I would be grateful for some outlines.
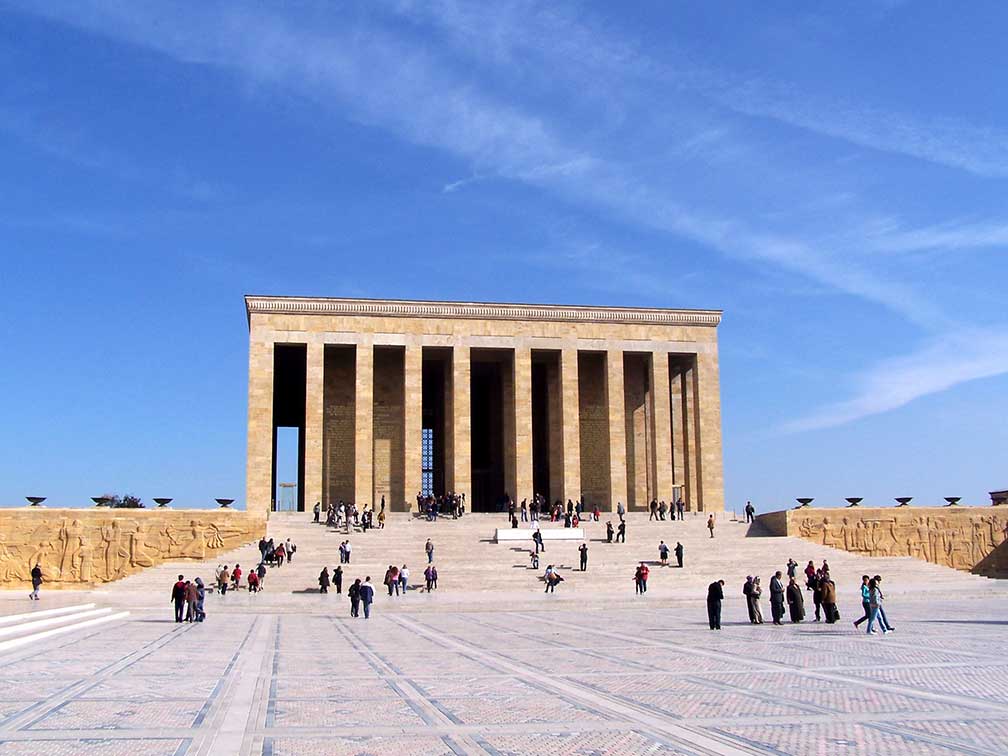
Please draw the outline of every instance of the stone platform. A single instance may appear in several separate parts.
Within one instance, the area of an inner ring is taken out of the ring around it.
[[[438,591],[389,598],[379,589],[372,619],[350,619],[345,596],[317,594],[314,579],[322,562],[332,567],[341,535],[310,523],[303,514],[271,518],[270,533],[299,543],[294,565],[271,570],[262,595],[243,592],[207,598],[207,623],[176,626],[170,619],[169,590],[177,565],[163,565],[89,592],[43,590],[40,610],[87,600],[102,608],[131,611],[126,619],[21,646],[0,656],[0,756],[8,754],[267,754],[698,754],[1002,754],[1008,750],[1008,584],[908,558],[868,558],[792,538],[746,538],[747,526],[722,519],[711,541],[700,516],[681,523],[648,523],[645,516],[629,517],[626,545],[601,543],[605,523],[589,524],[589,572],[575,571],[577,542],[547,543],[547,555],[567,578],[555,594],[545,595],[537,574],[527,568],[527,550],[491,542],[501,518],[473,516],[434,523],[393,518],[383,532],[350,535],[355,554],[347,576],[369,574],[380,583],[383,567],[408,560],[415,585],[422,581],[423,543],[431,536],[442,577]],[[830,561],[840,592],[841,623],[750,626],[740,593],[743,575],[757,573],[765,579],[789,557]],[[862,571],[886,575],[887,610],[898,631],[886,637],[855,631],[849,621],[860,614],[857,580]],[[638,560],[655,561],[658,540],[686,547],[685,569],[652,565],[649,593],[635,597],[630,576]],[[703,600],[708,582],[718,576],[727,579],[723,631],[708,630]],[[0,593],[0,615],[35,610],[22,591]],[[214,564],[181,564],[183,574],[210,576]],[[251,564],[246,548],[223,556]]]

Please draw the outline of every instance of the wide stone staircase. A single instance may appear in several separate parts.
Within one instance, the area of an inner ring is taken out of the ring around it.
[[[874,558],[852,554],[791,537],[748,536],[749,526],[723,515],[710,539],[704,515],[687,514],[685,522],[649,521],[646,513],[627,514],[627,543],[605,543],[605,528],[606,516],[598,523],[584,523],[589,551],[588,572],[578,571],[580,541],[547,541],[538,571],[530,568],[532,544],[494,543],[495,528],[508,526],[504,515],[469,514],[458,520],[443,517],[432,523],[403,513],[390,514],[385,529],[347,532],[312,523],[312,513],[274,513],[269,519],[268,534],[278,542],[288,538],[298,546],[293,563],[269,569],[262,594],[250,595],[244,590],[208,598],[208,611],[274,611],[292,603],[327,606],[338,600],[332,587],[328,596],[319,596],[317,577],[322,567],[336,567],[340,542],[349,538],[352,545],[352,563],[344,566],[344,590],[355,578],[370,575],[380,600],[387,596],[381,583],[388,565],[409,565],[411,590],[408,597],[383,602],[388,608],[409,609],[520,607],[552,603],[634,600],[633,569],[643,559],[650,567],[648,599],[668,601],[704,599],[709,582],[724,578],[728,598],[739,594],[746,575],[760,575],[766,588],[773,571],[784,570],[789,556],[799,563],[799,574],[810,559],[818,566],[826,559],[844,602],[857,606],[861,574],[883,574],[886,596],[907,598],[1001,594],[1008,592],[1007,584],[906,557]],[[241,565],[245,574],[260,561],[257,544],[250,544],[207,562],[167,563],[102,587],[92,593],[106,603],[167,605],[171,587],[180,573],[191,579],[198,575],[211,587],[216,564]],[[424,544],[429,537],[435,545],[434,563],[439,572],[438,590],[428,595],[423,589]],[[658,545],[663,539],[672,550],[678,541],[685,547],[684,569],[658,565]],[[542,572],[551,563],[566,577],[554,594],[544,595]],[[563,527],[543,520],[541,528]]]
[[[49,609],[37,609],[0,616],[0,653],[30,645],[49,638],[82,631],[96,626],[123,620],[129,615],[129,611],[113,611],[110,607],[97,608],[94,603],[67,605]]]

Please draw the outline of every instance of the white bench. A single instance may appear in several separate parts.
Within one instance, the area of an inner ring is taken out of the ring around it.
[[[539,531],[544,541],[574,540],[585,541],[585,533],[584,528],[577,528],[543,528]],[[532,541],[534,530],[529,528],[496,528],[495,537],[496,542]]]

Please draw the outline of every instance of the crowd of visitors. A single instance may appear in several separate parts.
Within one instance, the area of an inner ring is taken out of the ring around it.
[[[205,588],[202,578],[196,577],[194,581],[186,580],[183,574],[179,574],[177,582],[173,585],[171,593],[171,601],[174,605],[175,623],[190,622],[203,622],[206,615],[204,610]]]
[[[797,562],[789,558],[786,568],[786,584],[783,571],[777,570],[769,581],[769,595],[772,623],[781,626],[786,613],[792,623],[801,623],[805,618],[805,592],[810,592],[815,609],[814,622],[823,621],[827,624],[835,624],[840,618],[837,602],[837,590],[826,559],[818,569],[811,560],[804,570],[805,578],[804,591],[797,578]],[[868,621],[867,633],[872,634],[879,632],[873,629],[876,621],[883,634],[893,631],[882,605],[881,576],[870,577],[864,574],[861,586],[861,599],[864,615],[853,623],[856,628]],[[745,598],[749,622],[753,624],[764,624],[764,617],[762,607],[763,587],[759,576],[747,576],[741,592]],[[711,627],[721,624],[711,619]]]
[[[674,502],[659,501],[653,498],[649,504],[650,517],[649,521],[657,520],[662,521],[666,521],[666,514],[671,521],[684,520],[684,503],[681,497]]]

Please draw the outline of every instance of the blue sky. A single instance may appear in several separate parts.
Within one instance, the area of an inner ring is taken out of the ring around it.
[[[828,505],[855,494],[880,503],[908,494],[927,504],[955,494],[982,504],[989,489],[1008,487],[1008,313],[1008,101],[1004,96],[1008,7],[1001,3],[550,3],[381,0],[353,3],[0,2],[0,248],[2,252],[0,502],[18,506],[29,493],[72,505],[109,490],[171,496],[189,506],[244,493],[246,334],[243,293],[559,302],[725,309],[720,335],[727,505],[776,508],[804,495]]]

